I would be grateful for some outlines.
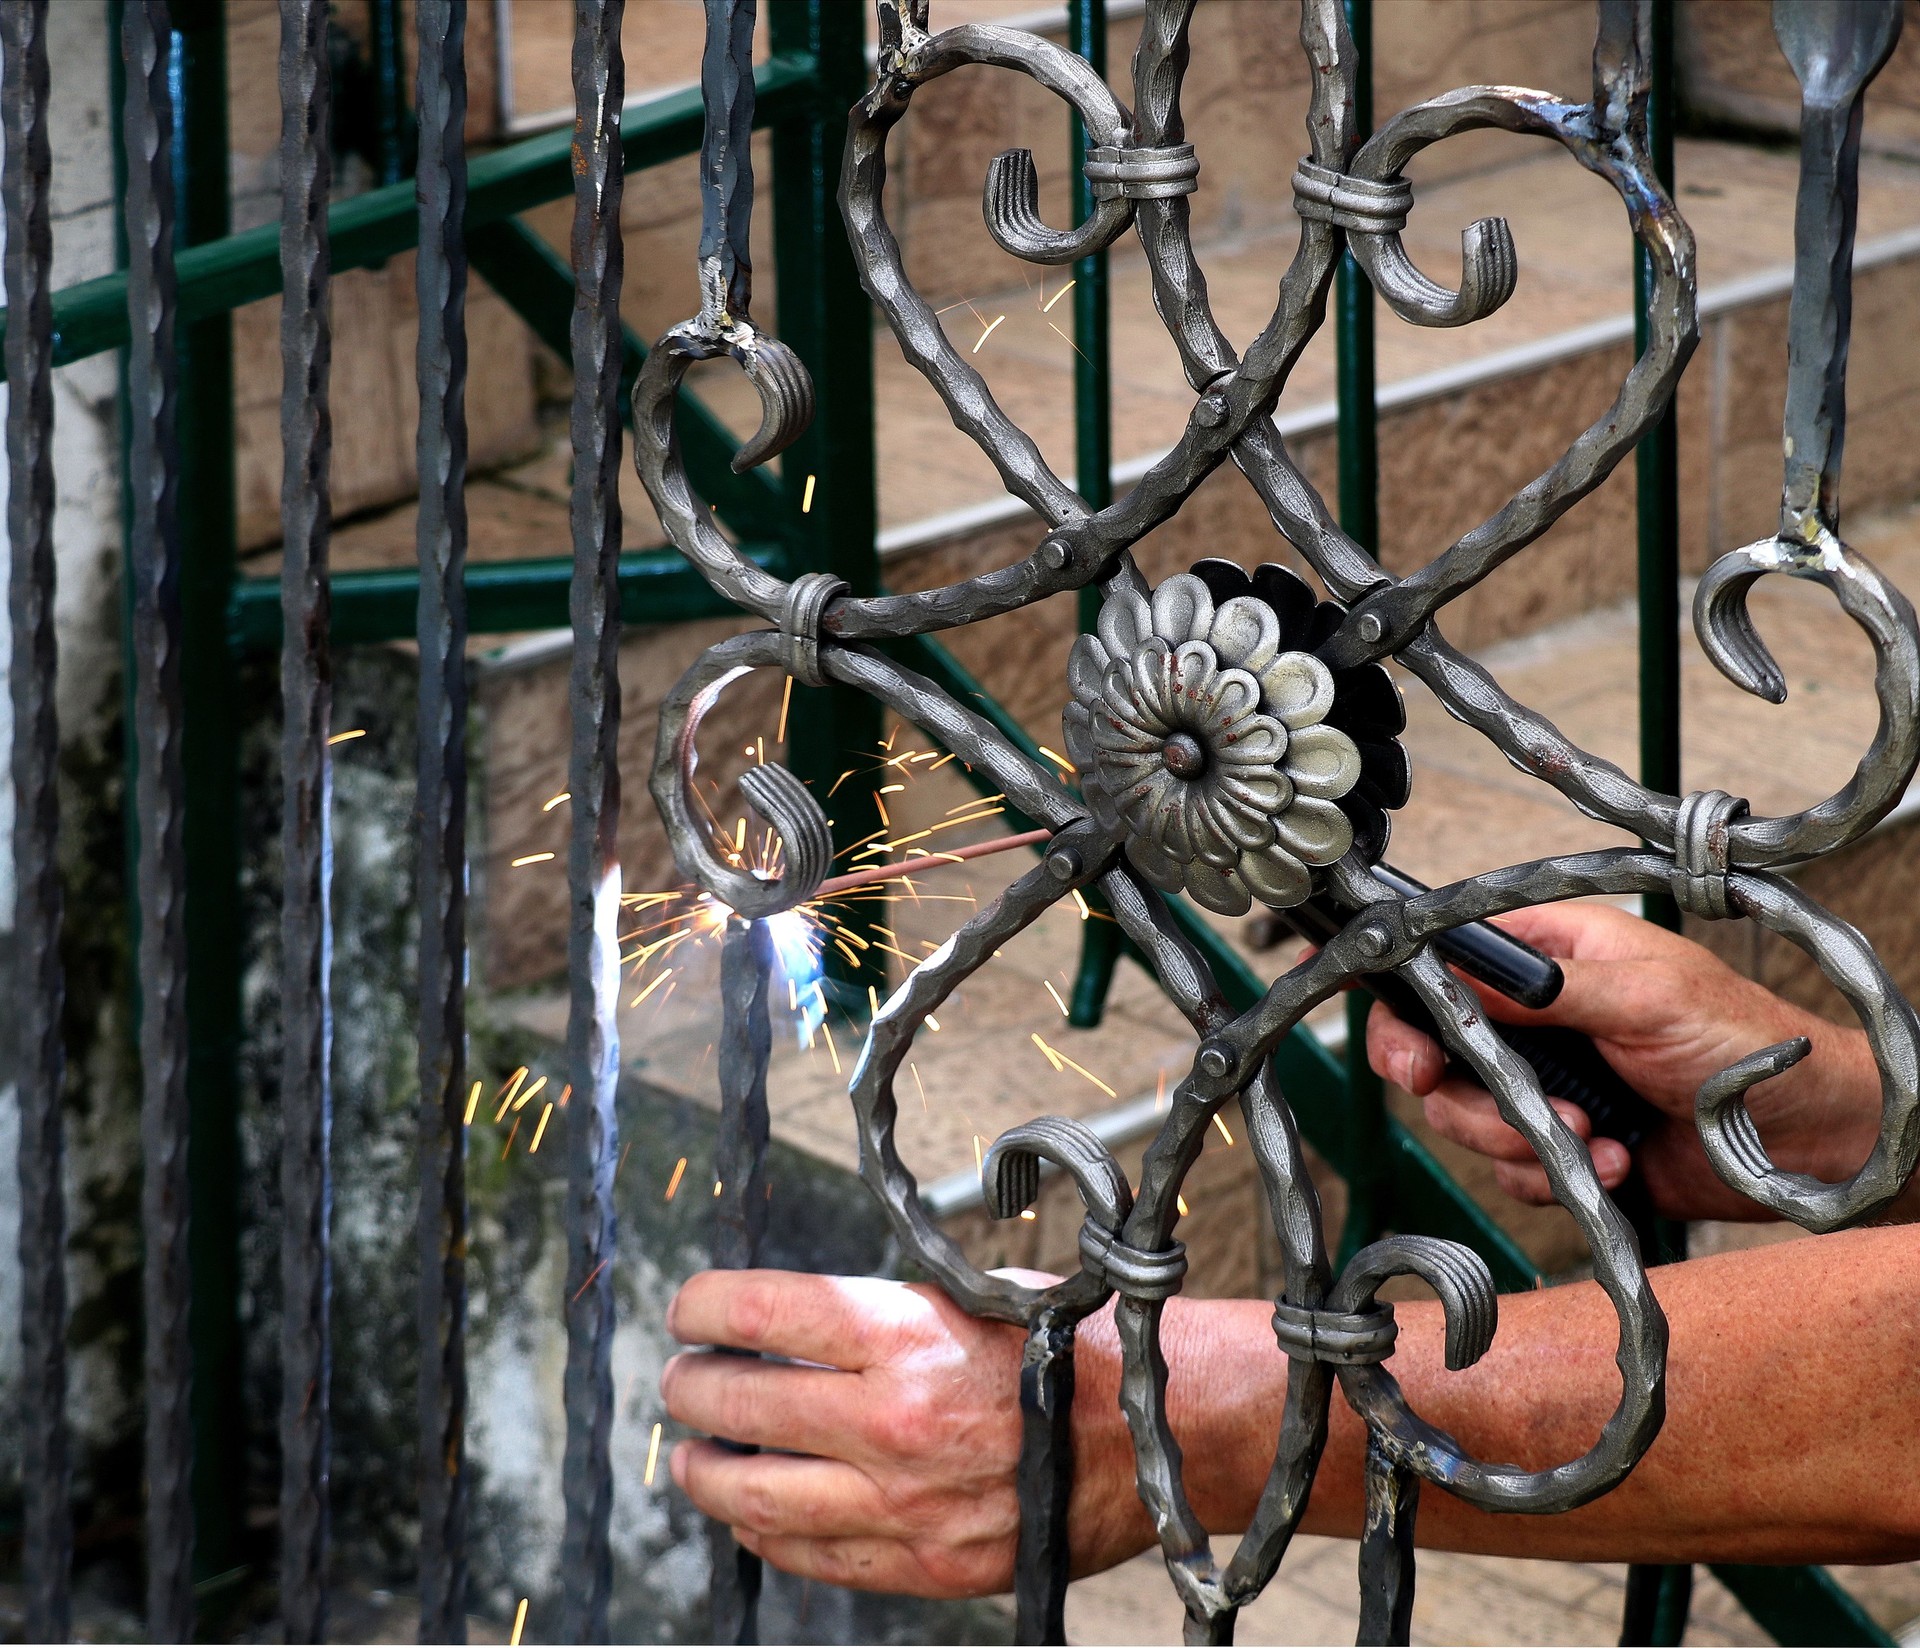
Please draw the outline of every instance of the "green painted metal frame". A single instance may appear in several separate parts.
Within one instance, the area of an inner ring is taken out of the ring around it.
[[[1074,262],[1072,300],[1076,489],[1093,511],[1104,509],[1112,502],[1112,471],[1109,254],[1104,250]],[[1123,945],[1116,925],[1104,919],[1087,922],[1082,937],[1081,953],[1069,996],[1068,1022],[1079,1029],[1099,1025]],[[1106,0],[1068,0],[1068,45],[1105,79],[1108,72]],[[1088,144],[1084,122],[1076,111],[1070,115],[1069,170],[1074,221],[1084,221],[1095,209],[1091,185],[1083,170]],[[1100,601],[1098,589],[1086,588],[1077,597],[1080,628],[1090,630],[1096,625]],[[1088,895],[1090,905],[1103,917],[1107,914],[1105,899],[1096,892]]]
[[[178,260],[179,314],[182,325],[217,316],[280,291],[277,221],[255,229],[196,242]],[[569,195],[572,187],[571,129],[540,135],[473,158],[469,168],[468,223],[474,230]],[[328,213],[334,271],[373,266],[418,244],[414,184],[408,179],[337,202]],[[126,279],[118,272],[67,288],[53,296],[56,367],[127,344]],[[623,150],[630,173],[698,151],[704,120],[697,86],[638,104],[622,116]],[[816,109],[820,86],[809,60],[778,52],[756,71],[759,125],[809,117]],[[4,336],[5,312],[0,310],[0,336]]]
[[[816,116],[783,116],[773,123],[772,163],[777,335],[799,355],[814,383],[815,420],[779,460],[793,571],[836,575],[858,596],[880,591],[872,315],[841,220],[837,198],[846,115],[871,85],[865,50],[866,7],[837,0],[775,0],[768,10],[773,54],[803,56],[817,66]],[[824,798],[842,771],[873,766],[879,760],[884,716],[877,700],[839,683],[813,689],[794,684],[788,718],[786,764]],[[836,859],[881,826],[874,785],[845,786],[833,799],[831,823]],[[826,987],[843,1008],[865,1014],[868,987],[885,988],[885,972],[847,964],[838,946],[828,946]]]
[[[196,1281],[192,1306],[195,1563],[197,1588],[216,1619],[223,1579],[241,1574],[247,1536],[238,1510],[244,1464],[229,1418],[240,1406],[243,1371],[238,1309],[240,1283],[238,1065],[241,1020],[238,753],[233,657],[224,643],[225,596],[233,578],[235,550],[231,337],[225,314],[180,325],[177,341],[180,529],[187,556],[182,575],[184,775],[189,792],[203,799],[184,821],[185,866],[195,894],[186,911],[189,1126],[190,1261]],[[225,239],[230,226],[227,184],[228,102],[224,16],[218,0],[176,0],[171,9],[177,255]],[[123,822],[128,865],[137,853],[136,750],[128,738]],[[123,65],[111,51],[116,181],[122,169]],[[108,9],[108,40],[119,42],[121,4]],[[138,910],[129,904],[130,943],[138,946]],[[132,981],[135,1026],[140,1010],[138,979]],[[128,415],[122,366],[121,418]]]
[[[278,226],[227,234],[224,9],[219,0],[174,0],[184,106],[179,150],[182,498],[187,632],[189,929],[195,1196],[197,1511],[203,1576],[242,1560],[235,1457],[223,1438],[238,1401],[237,1228],[229,1186],[236,1181],[240,938],[234,658],[279,643],[278,582],[234,577],[231,309],[279,291]],[[830,570],[859,594],[878,590],[871,322],[834,206],[842,113],[866,88],[862,8],[829,0],[771,0],[772,57],[756,71],[758,126],[772,128],[780,332],[813,373],[820,415],[772,477],[731,472],[732,437],[710,412],[683,396],[680,432],[697,485],[756,560],[782,573]],[[1453,1237],[1483,1253],[1503,1290],[1540,1285],[1531,1261],[1394,1116],[1359,1058],[1366,1002],[1354,999],[1346,1062],[1299,1030],[1275,1053],[1275,1066],[1305,1135],[1352,1188],[1344,1247],[1391,1227]],[[565,261],[515,215],[571,192],[571,132],[558,131],[508,146],[471,162],[468,213],[471,263],[546,343],[565,355],[573,281]],[[1672,412],[1641,446],[1639,472],[1643,775],[1671,790],[1678,770],[1677,462]],[[1361,543],[1378,543],[1372,291],[1347,259],[1336,276],[1341,522]],[[1891,1641],[1823,1569],[1719,1566],[1713,1570],[1779,1642]],[[1074,266],[1076,466],[1081,492],[1096,509],[1110,501],[1109,283],[1104,253]],[[467,574],[472,633],[505,633],[565,625],[568,558],[476,563]],[[864,697],[826,688],[795,720],[789,764],[817,782],[868,756],[881,731],[878,710]],[[416,244],[414,185],[400,179],[338,204],[329,212],[336,269],[374,265]],[[339,645],[405,640],[413,634],[417,573],[398,568],[336,577],[332,634]],[[625,622],[661,625],[723,615],[727,610],[671,550],[623,556],[620,579]],[[55,294],[56,364],[64,364],[126,344],[126,279],[116,273]],[[703,117],[697,87],[629,108],[621,122],[628,170],[657,165],[698,149]],[[943,646],[922,636],[892,649],[1038,760],[1037,744]],[[1168,906],[1239,1012],[1264,993],[1264,982],[1196,912],[1172,899]],[[1075,1023],[1097,1023],[1118,956],[1131,952],[1108,922],[1091,921],[1072,1004]],[[1671,184],[1671,0],[1656,0],[1662,63],[1654,107],[1656,163]],[[1069,0],[1070,43],[1105,72],[1105,0]],[[1651,1641],[1678,1641],[1685,1601],[1663,1582]],[[860,839],[875,822],[849,804],[835,824],[840,842]],[[1370,53],[1370,0],[1346,0],[1357,45]],[[391,161],[405,111],[396,103],[381,124]],[[1076,213],[1088,208],[1078,164],[1086,139],[1074,123]],[[645,358],[645,342],[627,333],[626,384]]]

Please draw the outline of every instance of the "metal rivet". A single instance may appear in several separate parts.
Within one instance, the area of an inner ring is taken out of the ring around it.
[[[1209,1077],[1216,1079],[1225,1077],[1233,1069],[1234,1059],[1229,1049],[1219,1044],[1209,1044],[1200,1050],[1198,1063],[1202,1072]]]
[[[1369,643],[1378,641],[1384,633],[1384,625],[1382,619],[1375,613],[1365,613],[1358,619],[1357,631],[1361,638]]]
[[[1355,937],[1356,945],[1364,955],[1375,957],[1385,954],[1391,945],[1391,938],[1385,929],[1377,925],[1370,924],[1360,928]]]
[[[1083,868],[1083,862],[1079,854],[1070,846],[1060,846],[1049,849],[1045,861],[1049,872],[1057,881],[1068,882],[1079,876]]]
[[[1071,557],[1071,548],[1063,539],[1049,538],[1043,542],[1039,549],[1039,558],[1046,567],[1053,570],[1061,570],[1067,566]]]
[[[1201,425],[1209,428],[1218,426],[1227,416],[1227,406],[1224,397],[1217,394],[1210,394],[1201,399],[1196,409],[1196,416]]]

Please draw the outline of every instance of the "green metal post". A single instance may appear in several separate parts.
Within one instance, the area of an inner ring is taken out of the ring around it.
[[[1671,403],[1638,445],[1636,456],[1639,638],[1640,781],[1659,792],[1680,792],[1680,721],[1677,415]],[[1649,141],[1656,174],[1670,194],[1675,180],[1671,100],[1673,0],[1654,0],[1652,77],[1648,111]],[[1645,350],[1653,275],[1648,252],[1636,246],[1635,275],[1636,352]],[[1677,931],[1680,923],[1678,908],[1669,897],[1648,895],[1643,906],[1647,918]]]
[[[1344,251],[1336,273],[1335,294],[1338,412],[1338,497],[1341,528],[1365,549],[1377,553],[1379,542],[1374,293],[1350,251]],[[1366,1062],[1366,1024],[1373,998],[1357,988],[1347,994],[1347,1212],[1338,1246],[1337,1265],[1380,1235],[1389,1223],[1393,1175],[1383,1083]],[[1355,49],[1355,133],[1361,141],[1372,132],[1372,0],[1344,0]]]
[[[241,1030],[242,915],[239,871],[238,694],[225,632],[228,599],[235,572],[233,373],[230,316],[221,314],[181,328],[179,342],[180,531],[186,555],[182,571],[185,818],[190,1112],[190,1250],[194,1284],[193,1308],[196,1572],[204,1585],[242,1564],[244,1463],[238,1415],[242,1412],[238,1186],[241,1177],[238,1058]],[[226,24],[223,0],[174,0],[176,174],[179,245],[217,241],[229,232]]]
[[[773,50],[810,56],[817,63],[818,91],[806,112],[773,127],[774,223],[778,289],[778,335],[800,355],[814,381],[817,413],[809,430],[782,456],[780,474],[790,513],[792,573],[823,570],[843,579],[856,595],[879,589],[872,319],[838,210],[837,195],[847,113],[868,88],[862,8],[836,0],[776,0],[769,10]],[[837,856],[881,827],[871,770],[879,757],[881,707],[869,696],[837,684],[814,690],[794,685],[787,721],[787,764],[812,787],[831,817]],[[832,947],[827,950],[829,987],[843,1007],[866,1011],[866,985],[885,986],[882,966],[850,967]],[[860,772],[828,798],[841,772]]]
[[[1111,503],[1112,442],[1111,438],[1110,305],[1107,253],[1102,251],[1075,262],[1072,297],[1077,491],[1095,512]],[[1088,896],[1092,917],[1083,923],[1080,959],[1070,995],[1069,1023],[1082,1028],[1099,1024],[1122,947],[1121,934],[1097,894]],[[1069,45],[1104,79],[1107,72],[1106,0],[1068,0]],[[1073,221],[1083,222],[1095,208],[1084,167],[1088,142],[1083,122],[1076,112],[1071,118],[1070,158]],[[1098,589],[1089,587],[1078,592],[1078,615],[1082,629],[1093,628],[1101,604]]]
[[[1671,402],[1636,451],[1640,781],[1658,791],[1678,794],[1680,783],[1679,557],[1676,411]],[[1693,1574],[1690,1566],[1635,1565],[1629,1571],[1622,1643],[1673,1644],[1683,1640],[1690,1605]],[[1670,194],[1675,180],[1672,117],[1672,0],[1654,0],[1648,135],[1655,172]],[[1686,1257],[1686,1225],[1655,1216],[1637,1180],[1623,1188],[1626,1207],[1649,1263],[1669,1263]],[[1636,349],[1645,349],[1653,274],[1648,253],[1636,246],[1635,273]],[[1679,931],[1680,914],[1671,897],[1649,896],[1643,901],[1646,918]]]

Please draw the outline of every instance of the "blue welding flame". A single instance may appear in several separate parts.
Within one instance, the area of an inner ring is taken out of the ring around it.
[[[788,983],[788,1001],[794,1012],[797,1037],[801,1047],[809,1046],[827,1014],[822,983],[824,972],[817,929],[809,918],[796,908],[769,916],[767,923],[773,940],[779,971]]]

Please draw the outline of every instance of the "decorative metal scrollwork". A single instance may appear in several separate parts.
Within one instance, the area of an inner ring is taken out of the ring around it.
[[[766,768],[751,796],[784,843],[785,876],[770,883],[711,856],[689,803],[694,729],[727,680],[758,667],[867,692],[973,766],[1055,836],[1047,855],[915,968],[876,1013],[850,1089],[864,1172],[910,1254],[969,1311],[1029,1330],[1021,1591],[1023,1641],[1058,1634],[1067,1548],[1059,1430],[1071,1398],[1072,1325],[1114,1296],[1139,1482],[1196,1641],[1227,1641],[1235,1612],[1271,1579],[1305,1506],[1336,1376],[1372,1437],[1363,1632],[1404,1641],[1420,1479],[1495,1511],[1564,1511],[1614,1487],[1647,1450],[1662,1420],[1666,1328],[1628,1223],[1600,1187],[1589,1154],[1432,946],[1441,935],[1528,904],[1594,894],[1671,894],[1703,917],[1747,916],[1806,950],[1857,1011],[1883,1076],[1883,1128],[1868,1161],[1838,1185],[1781,1172],[1769,1162],[1742,1095],[1807,1052],[1804,1042],[1756,1051],[1704,1085],[1697,1118],[1709,1159],[1728,1184],[1814,1231],[1869,1217],[1897,1194],[1920,1155],[1920,1021],[1865,940],[1774,872],[1857,839],[1895,804],[1920,763],[1920,648],[1912,606],[1835,532],[1860,94],[1898,33],[1898,2],[1776,8],[1776,27],[1808,95],[1781,531],[1723,559],[1701,581],[1693,622],[1708,656],[1743,689],[1777,701],[1786,687],[1746,613],[1746,590],[1769,572],[1824,583],[1874,644],[1881,725],[1848,785],[1791,817],[1755,817],[1735,797],[1659,795],[1570,741],[1440,635],[1438,612],[1524,549],[1607,478],[1667,405],[1697,338],[1693,241],[1647,152],[1650,6],[1601,0],[1590,101],[1483,85],[1399,113],[1362,145],[1352,127],[1355,56],[1338,0],[1301,0],[1299,37],[1310,68],[1309,150],[1294,179],[1301,236],[1266,325],[1238,351],[1215,324],[1189,233],[1187,198],[1199,172],[1179,110],[1193,0],[1147,0],[1128,110],[1072,52],[1017,29],[970,24],[931,34],[926,0],[881,0],[875,84],[851,113],[840,200],[863,283],[906,355],[1045,528],[1024,559],[927,593],[856,597],[814,574],[787,585],[734,550],[691,490],[672,431],[672,394],[692,358],[730,352],[760,388],[767,417],[742,462],[763,460],[805,423],[805,369],[745,317],[751,0],[710,0],[702,315],[662,338],[635,388],[636,464],[670,538],[723,596],[775,626],[712,647],[667,699],[653,784],[682,870],[741,915],[760,916],[803,899],[825,873],[825,820],[801,784]],[[1398,239],[1416,198],[1403,170],[1422,148],[1482,126],[1551,139],[1619,192],[1651,272],[1648,338],[1606,411],[1496,513],[1400,579],[1335,526],[1271,419],[1277,397],[1318,322],[1343,244],[1398,314],[1421,325],[1464,325],[1495,310],[1515,285],[1514,240],[1498,219],[1468,229],[1457,291],[1419,272]],[[1375,1244],[1332,1277],[1298,1136],[1269,1056],[1303,1016],[1357,976],[1395,972],[1533,1149],[1583,1234],[1618,1321],[1619,1405],[1586,1455],[1539,1471],[1475,1460],[1412,1411],[1386,1368],[1394,1320],[1375,1290],[1397,1271],[1424,1276],[1446,1302],[1449,1365],[1466,1366],[1492,1343],[1496,1308],[1486,1266],[1458,1244],[1409,1236]],[[1041,221],[1030,155],[1000,155],[985,182],[986,226],[1002,248],[1032,263],[1067,263],[1134,229],[1196,400],[1172,448],[1112,506],[1095,512],[1049,467],[908,279],[883,204],[888,139],[923,84],[972,63],[1029,75],[1086,122],[1095,211],[1066,231]],[[1006,941],[1075,889],[1096,887],[1199,1038],[1134,1190],[1088,1130],[1053,1117],[996,1140],[984,1166],[992,1211],[1010,1217],[1033,1198],[1042,1157],[1070,1172],[1088,1209],[1079,1271],[1044,1291],[979,1271],[928,1217],[894,1143],[894,1080],[927,1016]],[[1188,1502],[1167,1417],[1159,1315],[1183,1274],[1175,1198],[1214,1113],[1240,1099],[1285,1260],[1275,1339],[1291,1362],[1284,1427],[1252,1526],[1223,1570]],[[1390,655],[1517,766],[1648,845],[1538,860],[1423,892],[1374,872],[1409,781]],[[1092,584],[1102,595],[1099,625],[1071,650],[1065,738],[1084,779],[1077,799],[961,703],[865,643],[974,623]],[[1162,902],[1181,890],[1226,914],[1323,895],[1350,913],[1346,925],[1236,1017]],[[1129,551],[1225,462],[1240,469],[1329,596],[1280,569],[1207,562],[1148,591]]]

